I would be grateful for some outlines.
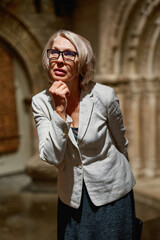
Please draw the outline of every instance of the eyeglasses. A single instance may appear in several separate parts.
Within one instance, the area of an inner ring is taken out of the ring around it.
[[[73,51],[61,51],[54,49],[47,49],[47,56],[49,59],[56,60],[60,57],[60,54],[62,54],[62,57],[64,61],[74,61],[76,56],[77,54],[78,56],[78,53]]]

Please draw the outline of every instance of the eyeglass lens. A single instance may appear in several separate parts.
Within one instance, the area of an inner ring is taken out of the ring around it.
[[[72,51],[63,51],[63,52],[53,49],[48,49],[47,51],[48,57],[49,59],[53,59],[57,60],[59,57],[61,53],[62,55],[64,60],[72,61],[75,60],[76,53]]]

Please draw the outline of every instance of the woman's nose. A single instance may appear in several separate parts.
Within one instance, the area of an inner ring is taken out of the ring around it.
[[[60,53],[58,58],[57,61],[62,62],[64,62],[63,54],[61,53]]]

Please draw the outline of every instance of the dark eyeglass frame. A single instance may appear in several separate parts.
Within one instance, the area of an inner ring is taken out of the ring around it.
[[[60,56],[61,53],[62,55],[62,57],[64,61],[74,61],[76,57],[77,54],[78,56],[78,53],[74,51],[67,50],[63,51],[61,51],[54,49],[47,49],[47,55],[48,59],[49,59],[57,60]],[[75,58],[73,60],[69,59],[66,59],[64,53],[69,53],[67,52],[72,53],[75,55],[73,57]],[[56,58],[52,57],[54,58],[50,57],[52,58],[49,57],[49,53],[50,51],[54,51],[58,54],[57,58]]]

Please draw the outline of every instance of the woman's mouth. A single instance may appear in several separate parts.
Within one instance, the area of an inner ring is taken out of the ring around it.
[[[55,75],[60,76],[64,76],[66,73],[66,71],[62,69],[57,68],[57,69],[54,70]]]

